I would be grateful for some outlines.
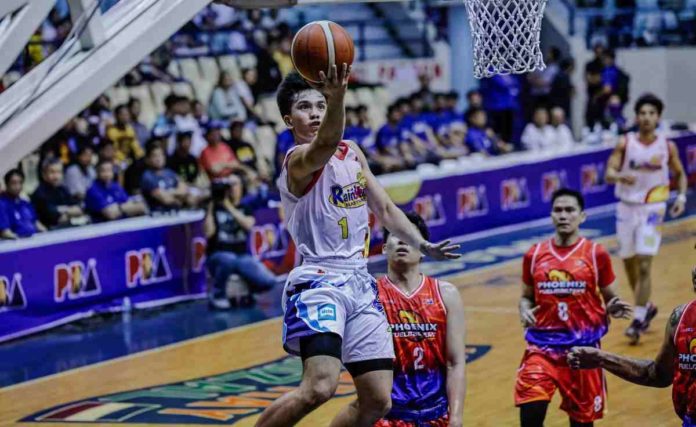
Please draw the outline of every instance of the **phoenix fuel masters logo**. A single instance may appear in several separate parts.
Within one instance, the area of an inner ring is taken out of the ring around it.
[[[566,271],[553,269],[547,273],[548,281],[543,281],[538,283],[539,292],[542,294],[553,295],[571,295],[584,293],[588,284],[584,281],[575,281],[573,275]]]
[[[689,353],[679,353],[678,357],[679,359],[679,369],[692,371],[696,370],[696,338],[692,338],[689,343]]]
[[[390,324],[393,336],[399,338],[406,338],[413,341],[421,341],[425,339],[432,339],[436,336],[438,328],[436,323],[430,323],[424,322],[419,314],[415,312],[406,310],[399,310],[398,314],[400,322]]]

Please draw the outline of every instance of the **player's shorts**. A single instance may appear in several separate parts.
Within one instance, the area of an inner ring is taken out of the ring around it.
[[[343,364],[375,359],[394,359],[393,344],[390,329],[383,309],[377,297],[377,287],[375,279],[369,274],[364,260],[353,261],[347,260],[328,261],[324,260],[305,260],[304,264],[296,268],[289,274],[283,293],[282,306],[284,311],[283,344],[287,352],[294,355],[300,355],[300,338],[320,333],[335,333],[342,338],[342,360]]]
[[[538,401],[550,402],[557,388],[562,396],[561,409],[568,413],[569,417],[577,422],[588,423],[602,418],[606,400],[606,392],[604,376],[602,369],[575,370],[569,367],[566,360],[567,350],[550,350],[542,349],[533,345],[529,345],[524,355],[518,371],[515,389],[515,406]]]
[[[696,427],[696,417],[693,418],[687,415],[685,415],[682,420],[682,427]]]
[[[409,409],[404,409],[400,410],[398,407],[394,407],[385,418],[381,419],[374,424],[374,427],[447,427],[449,424],[449,418],[448,414],[449,408],[446,399],[444,403],[435,407],[417,411]]]
[[[666,203],[634,204],[620,202],[617,206],[617,236],[619,243],[619,256],[623,259],[630,258],[636,255],[647,255],[652,256],[657,255],[661,240],[661,227],[666,211]]]

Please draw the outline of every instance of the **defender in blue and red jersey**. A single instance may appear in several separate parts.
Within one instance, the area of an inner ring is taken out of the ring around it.
[[[615,277],[608,252],[600,245],[580,236],[578,227],[585,220],[584,201],[581,194],[572,190],[562,189],[553,194],[551,215],[556,233],[551,239],[535,244],[524,257],[522,295],[519,308],[522,323],[526,329],[525,337],[528,345],[519,369],[515,389],[515,403],[520,409],[521,427],[542,427],[548,405],[557,388],[563,397],[561,408],[568,413],[571,427],[592,426],[595,420],[602,418],[606,398],[604,377],[601,369],[581,371],[571,370],[566,361],[566,355],[573,346],[599,347],[600,340],[608,330],[607,313],[618,318],[629,318],[631,311],[630,306],[615,294]]]
[[[462,425],[462,416],[465,391],[465,349],[463,308],[459,293],[453,285],[421,274],[420,269],[421,255],[402,240],[385,230],[383,250],[388,259],[388,274],[378,280],[379,297],[391,328],[396,358],[392,394],[392,408],[385,418],[376,423],[375,427],[458,427]],[[407,213],[409,220],[416,225],[424,239],[429,239],[428,229],[422,218],[414,213]]]

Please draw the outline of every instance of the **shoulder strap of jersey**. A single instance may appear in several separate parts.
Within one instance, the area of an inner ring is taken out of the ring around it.
[[[441,292],[440,287],[441,282],[437,279],[427,276],[426,277],[430,283],[431,292],[436,296],[443,311],[447,314],[447,308],[445,302],[444,304],[444,299]]]
[[[690,309],[692,309],[692,308],[696,302],[696,300],[692,300],[691,302],[687,304],[682,312],[681,316],[677,325],[677,326],[674,331],[673,342],[676,348],[677,344],[677,339],[678,339],[682,324],[684,319],[689,313]]]
[[[543,242],[538,243],[535,245],[535,249],[533,253],[530,265],[530,276],[534,278],[534,272],[536,261],[537,256],[539,251],[541,247],[544,243],[548,243],[548,240]]]
[[[591,252],[593,264],[593,271],[595,279],[595,285],[599,287],[599,274],[597,264],[596,252],[597,248],[597,243],[592,241]]]

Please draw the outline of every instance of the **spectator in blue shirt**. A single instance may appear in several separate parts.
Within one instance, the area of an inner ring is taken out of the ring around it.
[[[497,154],[506,153],[512,151],[512,147],[503,141],[494,133],[492,129],[486,127],[487,119],[485,110],[478,108],[472,108],[467,113],[467,118],[468,128],[466,136],[466,144],[471,153],[481,153],[488,156]]]
[[[490,78],[482,79],[480,85],[480,89],[483,99],[483,104],[488,116],[491,120],[491,127],[506,141],[511,141],[513,133],[516,112],[520,111],[519,100],[520,87],[518,77],[514,75],[496,75]]]
[[[400,124],[402,117],[400,105],[395,104],[388,107],[387,119],[387,123],[382,126],[377,133],[375,140],[375,151],[373,159],[382,165],[384,169],[382,172],[389,172],[406,168],[412,168],[416,166],[416,160],[407,143],[405,132]]]
[[[148,169],[143,173],[141,181],[141,190],[152,211],[161,212],[176,210],[184,206],[193,204],[188,191],[186,184],[178,178],[175,172],[165,167],[166,158],[164,150],[160,145],[152,145],[148,148],[146,157]]]
[[[114,167],[113,162],[106,160],[101,160],[96,167],[97,177],[87,192],[85,201],[86,209],[95,222],[109,221],[129,217],[143,215],[147,213],[147,207],[138,195],[131,199],[126,193],[122,186],[115,180]]]
[[[290,129],[286,129],[278,135],[277,138],[275,154],[275,173],[274,180],[279,176],[282,168],[283,163],[285,159],[286,154],[294,144],[294,137]]]
[[[346,126],[343,137],[344,139],[353,141],[365,152],[374,145],[373,132],[369,124],[369,119],[367,116],[367,106],[361,105],[356,108],[346,107]]]
[[[619,97],[623,105],[628,102],[629,94],[629,76],[615,64],[615,54],[613,50],[608,50],[603,53],[603,61],[604,67],[601,74],[601,81],[603,86],[604,98],[606,102],[611,94],[617,94]]]
[[[13,239],[29,237],[38,232],[47,230],[38,220],[36,212],[30,202],[21,197],[22,189],[23,191],[24,175],[19,169],[13,169],[5,174],[4,179],[6,190],[0,197],[0,238],[7,239]]]

